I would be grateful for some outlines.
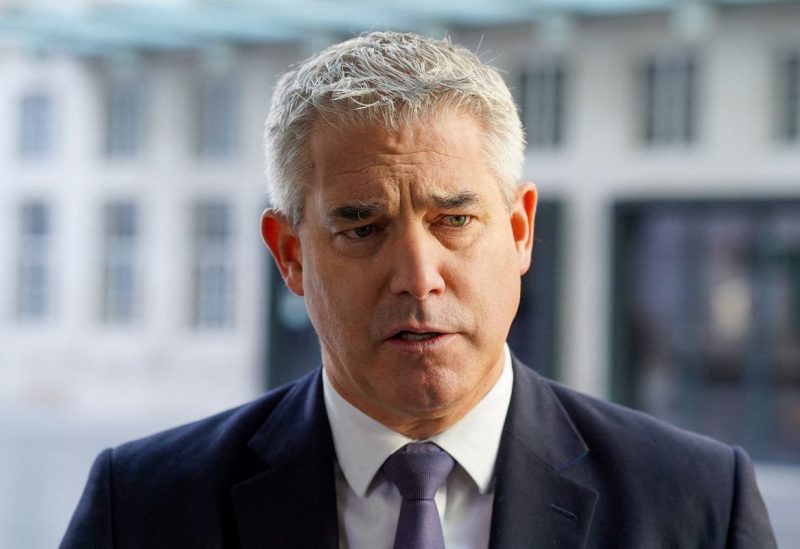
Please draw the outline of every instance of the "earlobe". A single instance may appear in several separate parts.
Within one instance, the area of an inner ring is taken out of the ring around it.
[[[511,225],[519,263],[520,275],[525,274],[530,266],[532,249],[533,245],[535,216],[538,197],[537,189],[533,183],[527,182],[519,185],[517,197],[514,203],[511,215]]]
[[[303,285],[302,254],[300,240],[294,227],[284,215],[272,209],[268,209],[263,212],[261,219],[261,230],[262,238],[269,249],[282,276],[289,290],[298,295],[304,295]]]

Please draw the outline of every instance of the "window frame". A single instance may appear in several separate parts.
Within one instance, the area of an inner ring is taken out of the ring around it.
[[[139,246],[141,219],[140,205],[134,199],[119,199],[106,202],[103,207],[101,224],[102,230],[101,298],[100,311],[101,322],[108,326],[130,326],[140,321],[142,312]],[[124,212],[129,219],[120,219],[119,214]]]
[[[31,90],[22,94],[19,99],[19,116],[18,149],[20,157],[27,160],[34,159],[38,160],[46,158],[52,154],[53,144],[53,134],[54,98],[49,92],[42,90]]]
[[[779,64],[779,82],[778,86],[779,92],[778,103],[778,133],[781,139],[788,143],[800,143],[800,48],[795,48],[781,56]]]
[[[698,55],[690,50],[681,52],[655,53],[644,57],[640,62],[637,73],[641,107],[640,118],[640,139],[647,146],[653,148],[675,146],[690,146],[697,142],[699,134],[699,101],[701,66]]]
[[[19,209],[19,245],[17,267],[17,295],[15,309],[17,319],[22,322],[42,322],[52,315],[52,267],[51,263],[52,231],[52,207],[43,199],[31,199],[21,203]],[[31,210],[39,210],[41,219],[37,220],[28,219],[28,215],[34,215]],[[39,225],[39,227],[28,227],[28,225]],[[31,276],[35,272],[39,276]]]
[[[634,249],[639,233],[635,229],[651,211],[677,210],[692,223],[707,222],[709,209],[725,214],[717,218],[722,220],[735,214],[753,222],[766,222],[762,225],[756,224],[752,234],[753,246],[770,244],[768,220],[773,219],[774,212],[784,209],[800,210],[800,197],[781,197],[732,199],[723,197],[622,199],[613,204],[610,330],[610,374],[612,400],[636,408],[637,392],[647,387],[639,378],[645,366],[635,364],[638,359],[636,345],[641,343],[643,336],[638,329],[641,320],[632,316],[629,310],[636,280],[629,252]],[[677,324],[668,339],[660,338],[651,339],[667,347],[680,361],[671,363],[674,386],[680,389],[675,393],[678,417],[662,418],[686,428],[702,432],[711,415],[702,415],[705,391],[718,389],[728,382],[725,371],[717,362],[709,362],[709,355],[700,353],[698,349],[723,349],[732,353],[739,352],[744,365],[740,390],[747,395],[745,420],[742,433],[723,431],[705,433],[716,438],[744,437],[727,442],[746,445],[755,458],[778,459],[771,453],[778,450],[768,445],[761,446],[765,436],[763,429],[765,413],[756,410],[772,400],[771,395],[786,389],[782,382],[783,370],[762,368],[765,363],[772,364],[770,357],[754,351],[753,345],[760,341],[762,351],[772,333],[767,332],[763,299],[768,299],[761,286],[756,285],[763,275],[764,257],[757,253],[752,257],[746,256],[752,263],[751,278],[746,279],[752,284],[753,310],[745,342],[746,351],[737,351],[738,347],[709,347],[708,332],[700,332],[700,326]],[[701,286],[691,288],[691,292],[681,295],[680,302],[696,308],[705,305],[703,320],[711,313]],[[690,258],[706,257],[698,237],[688,237],[690,249],[685,252]],[[694,280],[697,274],[683,265],[680,269],[685,280]],[[792,267],[800,274],[800,256],[796,256]],[[704,345],[694,350],[693,343]]]
[[[143,153],[147,143],[148,102],[146,84],[141,78],[125,77],[113,77],[106,81],[104,99],[104,151],[107,158],[114,160],[135,159]]]
[[[566,139],[566,122],[569,79],[566,60],[559,58],[550,58],[527,64],[519,70],[516,78],[515,95],[520,118],[526,135],[526,145],[528,150],[557,150],[564,146]]]
[[[234,207],[230,200],[221,198],[198,199],[191,207],[190,217],[192,240],[190,275],[191,279],[190,312],[190,325],[195,330],[224,329],[232,327],[235,323],[235,304],[236,272],[233,259],[235,240],[234,236],[235,214]],[[216,231],[204,223],[212,218],[212,214],[217,216]]]
[[[230,75],[222,76],[206,75],[198,79],[195,89],[195,97],[193,103],[193,115],[195,123],[190,125],[194,129],[193,142],[196,155],[203,159],[216,160],[224,160],[236,158],[240,146],[241,104],[241,89],[236,79]],[[220,103],[220,93],[225,96]],[[225,131],[219,131],[219,124]]]

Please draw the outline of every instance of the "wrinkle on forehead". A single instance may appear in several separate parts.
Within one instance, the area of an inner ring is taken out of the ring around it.
[[[365,182],[366,184],[371,180],[382,179],[386,177],[402,177],[406,175],[414,175],[419,168],[444,168],[443,166],[431,165],[430,159],[419,159],[416,161],[406,161],[405,159],[393,156],[381,155],[373,155],[369,158],[375,158],[377,162],[370,162],[369,159],[364,159],[365,165],[351,169],[338,169],[331,172],[331,177],[336,178],[352,176],[364,176],[368,178]],[[440,154],[440,156],[457,160],[466,160],[466,157]]]
[[[413,158],[420,155],[431,155],[459,159],[463,158],[463,155],[452,154],[433,148],[416,148],[412,150],[405,150],[389,151],[374,153],[366,153],[358,160],[366,161],[375,158],[388,164],[394,165],[403,164],[407,164],[414,165],[422,162],[414,162]],[[412,157],[411,160],[407,160],[406,157]]]
[[[404,164],[419,165],[429,162],[431,157],[443,157],[453,159],[463,159],[465,154],[475,153],[483,156],[482,143],[482,133],[476,120],[470,115],[445,110],[429,123],[408,125],[396,130],[388,130],[379,125],[369,125],[343,128],[325,124],[317,124],[311,133],[309,142],[311,155],[315,160],[327,163],[331,160],[344,163],[343,170],[336,169],[338,173],[355,172],[379,165],[395,166]],[[472,134],[480,138],[474,141],[480,150],[472,151],[456,148],[451,136],[456,135],[464,136]],[[333,149],[346,144],[354,145],[346,158],[336,157],[332,159],[328,153]]]
[[[455,112],[444,112],[431,124],[409,126],[391,132],[377,125],[341,128],[325,125],[316,127],[309,142],[314,165],[311,176],[318,191],[313,197],[320,207],[319,215],[330,222],[336,219],[359,220],[360,216],[374,217],[383,212],[397,212],[405,203],[413,211],[430,205],[443,209],[457,203],[462,207],[477,208],[482,200],[475,200],[483,192],[476,189],[477,178],[491,177],[483,147],[483,139],[479,125],[471,116]],[[474,197],[454,200],[454,196],[471,188]],[[359,207],[359,201],[370,203],[379,207],[367,208]]]
[[[424,161],[412,162],[407,162],[398,157],[386,155],[371,155],[363,159],[366,162],[373,158],[379,158],[380,162],[371,162],[363,167],[351,169],[337,170],[332,174],[336,177],[341,176],[366,174],[372,170],[377,170],[390,167],[393,168],[402,168],[406,167],[411,168],[427,165],[428,163]]]

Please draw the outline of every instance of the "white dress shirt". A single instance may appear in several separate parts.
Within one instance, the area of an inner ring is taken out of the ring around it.
[[[330,383],[327,373],[323,370],[324,401],[331,427],[337,459],[335,469],[340,549],[392,549],[402,499],[397,489],[378,471],[388,456],[413,440],[386,427],[368,416],[342,398]],[[459,421],[447,430],[428,439],[447,451],[454,459],[456,464],[447,481],[437,492],[435,499],[442,522],[445,541],[447,549],[484,549],[488,547],[494,492],[494,470],[500,440],[511,396],[513,377],[509,350],[506,345],[504,366],[499,379],[482,400]]]

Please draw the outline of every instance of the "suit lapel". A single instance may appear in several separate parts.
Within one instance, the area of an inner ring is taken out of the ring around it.
[[[563,408],[547,384],[535,373],[514,359],[514,387],[498,455],[496,474],[495,497],[490,539],[490,548],[551,546],[566,549],[584,547],[598,496],[595,490],[582,486],[561,473],[588,454],[588,449]]]
[[[588,454],[588,449],[556,397],[544,380],[514,359],[514,388],[498,455],[494,506],[490,537],[490,548],[553,546],[565,549],[581,548],[585,545],[598,495],[595,491],[577,483],[561,473]],[[286,395],[250,442],[249,447],[259,459],[259,466],[250,477],[234,486],[231,492],[241,548],[248,549],[271,547],[309,547],[335,549],[338,545],[337,509],[333,466],[335,453],[322,395],[321,377],[319,371],[296,384]]]
[[[231,491],[241,547],[248,549],[271,547],[297,547],[338,548],[337,516],[334,471],[334,448],[323,400],[320,373],[318,369],[315,374],[297,383],[280,402],[267,421],[249,443],[249,447],[263,462],[263,466],[251,477],[233,487]]]

